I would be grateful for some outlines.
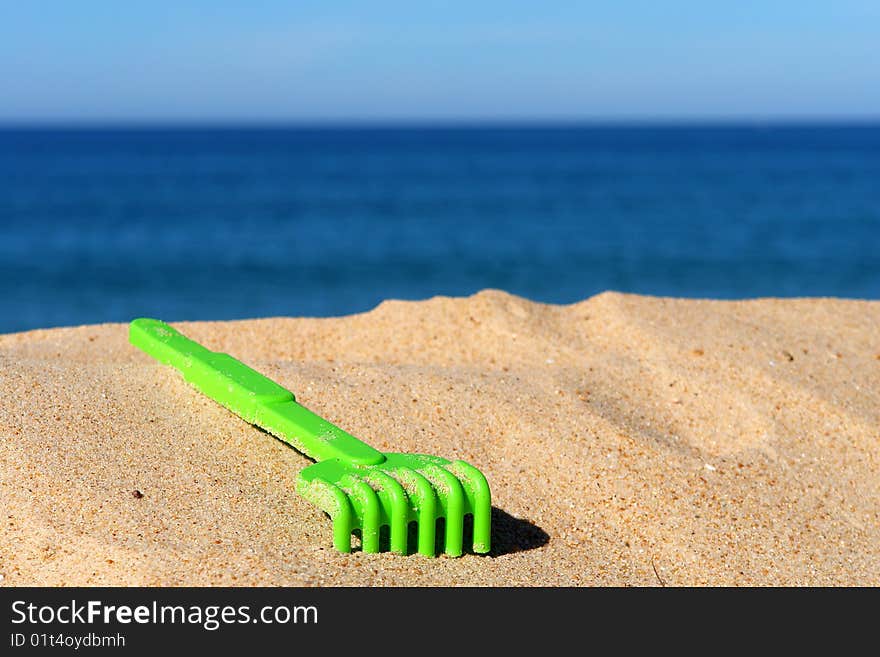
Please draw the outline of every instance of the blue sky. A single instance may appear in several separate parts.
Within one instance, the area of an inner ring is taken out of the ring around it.
[[[880,3],[876,0],[777,0],[722,2],[683,0],[602,2],[529,2],[490,0],[479,2],[306,2],[153,1],[140,3],[89,1],[47,3],[0,0],[0,121],[261,121],[613,119],[880,118]]]

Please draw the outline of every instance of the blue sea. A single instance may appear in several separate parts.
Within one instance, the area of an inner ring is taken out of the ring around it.
[[[0,332],[157,316],[168,320],[241,318],[284,315],[332,316],[368,310],[386,298],[421,299],[436,295],[466,295],[484,288],[499,288],[536,300],[567,303],[607,290],[691,297],[826,296],[880,299],[880,125],[557,126],[265,128],[0,129]]]

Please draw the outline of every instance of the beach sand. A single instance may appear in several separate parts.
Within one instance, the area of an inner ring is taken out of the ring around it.
[[[493,555],[435,559],[334,552],[329,519],[293,491],[297,472],[310,462],[296,451],[242,421],[186,384],[178,374],[127,344],[127,325],[100,325],[0,335],[0,585],[667,585],[880,584],[880,302],[812,299],[730,302],[666,299],[608,293],[568,306],[543,305],[493,290],[467,298],[436,298],[422,302],[390,301],[363,315],[325,319],[286,318],[174,325],[209,348],[228,352],[293,390],[299,401],[382,450],[418,452],[468,460],[487,475],[494,495]]]

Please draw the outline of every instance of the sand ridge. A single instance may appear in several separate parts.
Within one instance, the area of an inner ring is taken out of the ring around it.
[[[831,299],[760,300],[736,302],[670,299],[608,293],[568,306],[543,305],[493,290],[470,297],[384,303],[369,313],[330,319],[282,318],[227,322],[174,323],[186,335],[241,359],[294,391],[299,401],[382,450],[418,452],[468,460],[488,475],[496,508],[493,556],[454,559],[335,553],[330,546],[330,521],[293,492],[296,473],[310,461],[238,419],[128,344],[126,325],[100,325],[0,335],[0,584],[567,585],[756,584],[880,584],[880,303]]]

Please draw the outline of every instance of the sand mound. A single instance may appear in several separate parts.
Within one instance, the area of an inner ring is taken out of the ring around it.
[[[363,315],[329,319],[281,319],[175,325],[214,350],[225,350],[294,390],[298,400],[381,449],[430,453],[469,460],[483,471],[492,485],[495,507],[494,556],[433,559],[333,552],[327,518],[293,492],[296,474],[309,460],[240,420],[187,386],[178,375],[128,345],[125,325],[104,325],[0,335],[0,584],[287,584],[473,585],[710,584],[880,584],[880,303],[822,299],[727,302],[663,299],[607,293],[571,306],[542,305],[492,290],[468,298],[386,303]]]

